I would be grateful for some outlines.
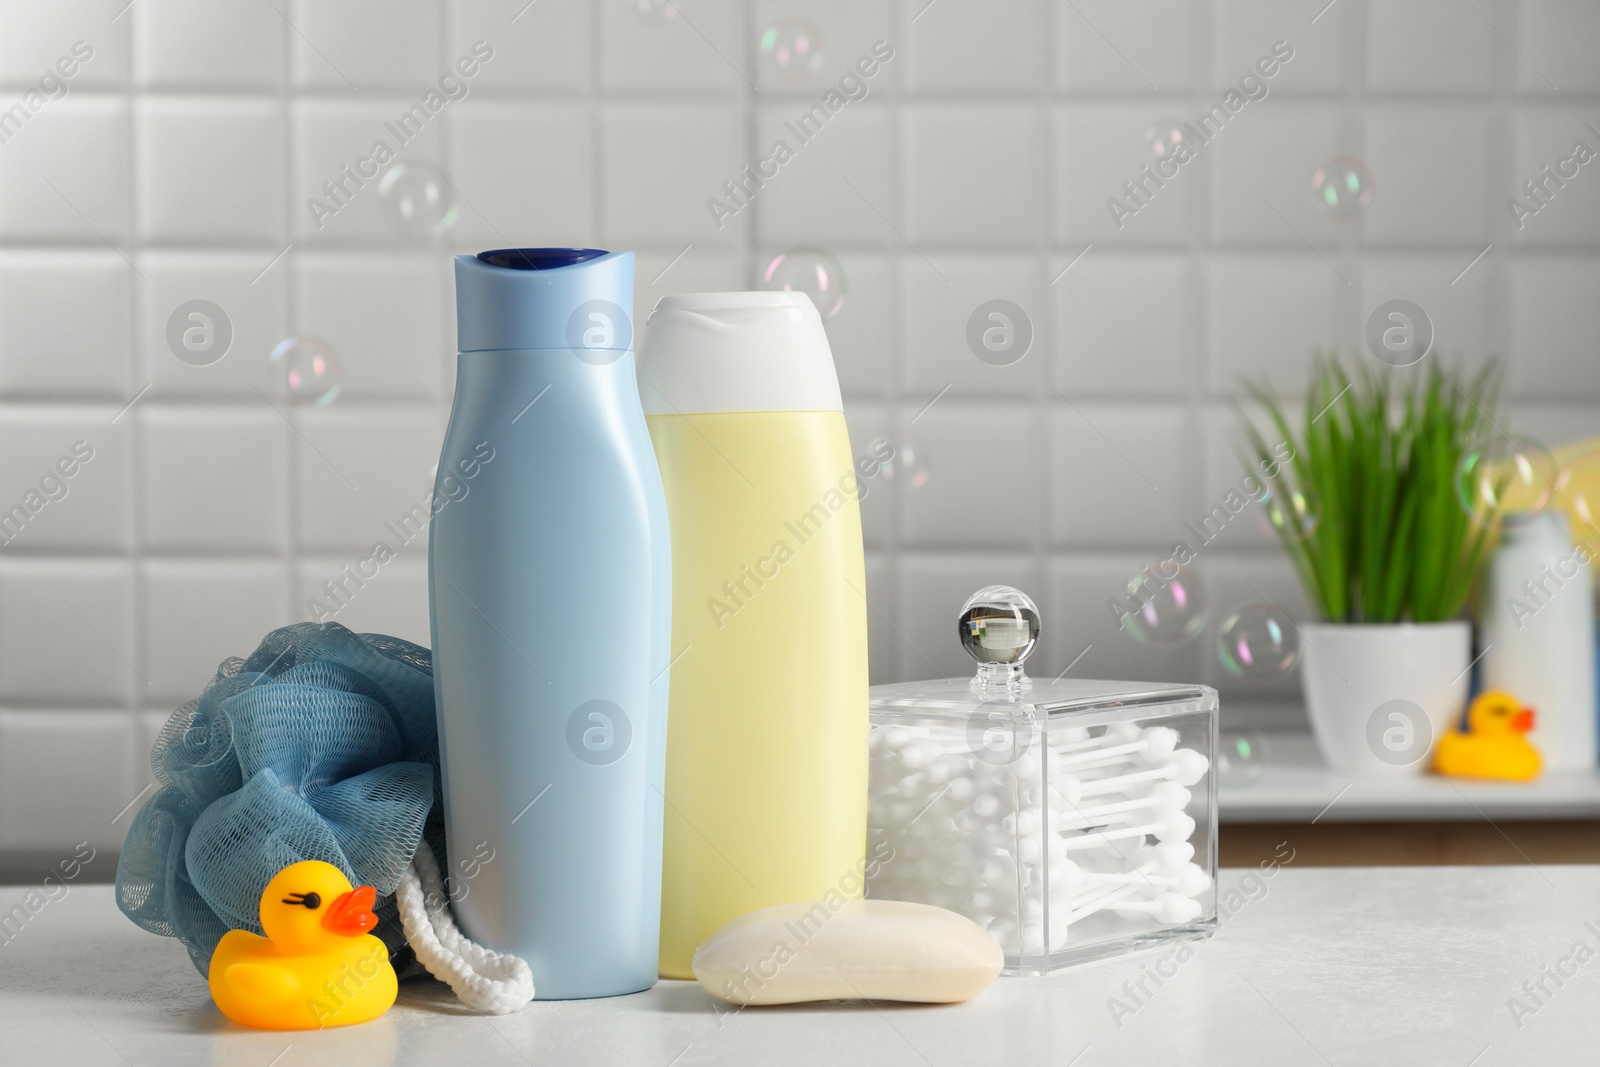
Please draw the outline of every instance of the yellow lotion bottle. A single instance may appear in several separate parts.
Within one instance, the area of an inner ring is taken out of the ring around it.
[[[867,610],[856,475],[831,354],[818,312],[802,292],[694,293],[662,298],[648,320],[640,363],[641,395],[666,490],[671,537],[673,615],[668,726],[660,974],[692,979],[691,960],[697,946],[728,921],[759,908],[790,902],[861,897],[866,833],[867,767]]]

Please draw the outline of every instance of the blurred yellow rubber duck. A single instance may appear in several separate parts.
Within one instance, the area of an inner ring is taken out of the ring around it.
[[[1454,728],[1440,737],[1435,753],[1432,770],[1445,775],[1521,781],[1536,778],[1542,769],[1542,759],[1537,749],[1526,740],[1525,734],[1533,728],[1535,712],[1504,691],[1492,690],[1481,693],[1468,709],[1466,733]]]
[[[372,910],[376,893],[371,886],[354,887],[338,868],[320,861],[304,861],[288,866],[273,877],[262,894],[259,910],[265,938],[240,929],[227,932],[215,948],[209,968],[210,991],[219,1009],[231,1020],[253,1027],[279,1030],[312,1029],[366,1022],[384,1013],[396,1000],[398,985],[384,942],[369,934],[378,921]]]

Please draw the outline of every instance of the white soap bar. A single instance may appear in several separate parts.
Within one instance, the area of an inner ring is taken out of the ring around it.
[[[931,905],[887,900],[835,901],[788,904],[757,910],[727,923],[697,948],[691,967],[699,983],[712,995],[736,1005],[767,1005],[841,999],[858,999],[937,1003],[963,1002],[988,987],[1004,965],[1002,948],[983,928],[963,916]]]

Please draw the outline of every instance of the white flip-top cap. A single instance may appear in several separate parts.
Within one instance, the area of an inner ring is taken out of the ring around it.
[[[843,411],[836,371],[820,316],[807,294],[788,291],[686,293],[662,297],[648,317],[639,357],[640,395],[648,415],[775,411]]]

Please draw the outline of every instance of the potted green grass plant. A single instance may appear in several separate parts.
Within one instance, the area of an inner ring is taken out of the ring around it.
[[[1416,773],[1424,769],[1434,740],[1460,716],[1469,684],[1470,623],[1459,617],[1489,549],[1496,515],[1469,512],[1460,492],[1460,472],[1467,454],[1494,434],[1499,375],[1494,364],[1471,376],[1433,361],[1426,367],[1402,371],[1368,364],[1349,369],[1336,357],[1320,355],[1314,360],[1302,427],[1294,433],[1284,406],[1263,385],[1248,386],[1271,428],[1266,433],[1243,408],[1238,412],[1251,460],[1269,461],[1268,433],[1290,444],[1294,453],[1270,488],[1269,510],[1318,619],[1300,625],[1302,686],[1310,719],[1321,750],[1330,765],[1353,774]],[[1320,516],[1308,536],[1299,535],[1293,522],[1278,522],[1286,500]]]

